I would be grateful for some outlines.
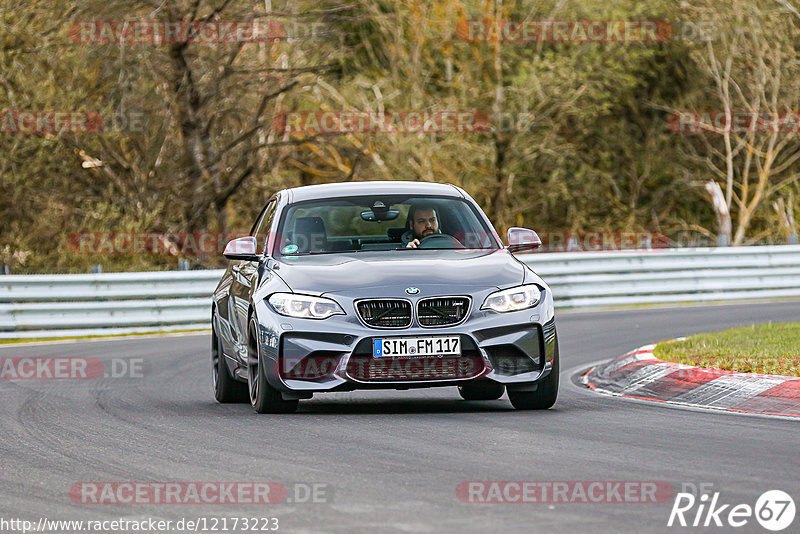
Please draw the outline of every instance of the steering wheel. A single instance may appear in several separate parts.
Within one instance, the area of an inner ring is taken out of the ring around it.
[[[447,234],[439,233],[441,234],[433,234],[423,237],[420,241],[418,248],[422,249],[425,248],[444,248],[449,249],[464,248],[464,245],[454,237]]]

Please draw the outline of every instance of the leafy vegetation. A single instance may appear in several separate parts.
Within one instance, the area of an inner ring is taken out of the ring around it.
[[[675,244],[714,244],[721,235],[729,244],[782,243],[797,235],[800,145],[795,131],[677,133],[669,127],[677,112],[719,110],[781,114],[793,111],[800,96],[800,17],[789,1],[638,1],[389,0],[317,1],[169,0],[0,0],[0,111],[80,110],[99,113],[105,121],[102,133],[0,133],[0,261],[16,272],[84,272],[99,262],[105,271],[174,268],[179,258],[204,267],[220,266],[219,255],[191,256],[75,253],[67,243],[84,232],[246,232],[268,197],[281,188],[334,181],[389,179],[446,182],[459,184],[478,200],[501,231],[514,224],[544,231],[645,231],[665,233]],[[127,44],[78,42],[69,30],[84,21],[269,21],[278,21],[286,34],[276,42]],[[468,110],[491,117],[491,128],[475,132],[366,133],[290,132],[280,127],[281,114],[299,110],[421,111]],[[469,39],[458,29],[475,20],[653,20],[673,30],[664,40],[620,42],[509,41],[495,38]]]

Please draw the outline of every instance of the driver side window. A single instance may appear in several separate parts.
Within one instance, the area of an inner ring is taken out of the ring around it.
[[[253,234],[256,239],[257,245],[256,249],[259,254],[265,253],[267,243],[270,230],[274,216],[277,203],[275,199],[273,199],[266,208]]]

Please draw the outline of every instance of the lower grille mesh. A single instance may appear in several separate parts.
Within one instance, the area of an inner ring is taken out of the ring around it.
[[[354,357],[348,362],[347,369],[348,375],[356,380],[367,381],[409,381],[418,380],[423,381],[465,379],[473,378],[484,372],[484,360],[477,355],[457,356],[402,358],[388,358]]]

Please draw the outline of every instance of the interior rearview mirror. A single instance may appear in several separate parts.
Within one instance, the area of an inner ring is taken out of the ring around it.
[[[400,213],[398,210],[390,209],[378,209],[374,208],[367,210],[361,212],[361,218],[366,221],[373,222],[391,221],[397,218]]]

